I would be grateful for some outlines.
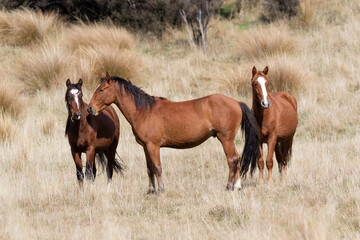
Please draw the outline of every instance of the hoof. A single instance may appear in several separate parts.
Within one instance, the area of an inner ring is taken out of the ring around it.
[[[226,191],[234,191],[234,186],[229,184],[226,186]]]
[[[236,182],[236,185],[235,183],[234,187],[236,190],[241,190],[242,186],[241,185],[241,179],[239,178]]]
[[[264,184],[264,180],[263,179],[259,179],[258,185],[262,186]]]
[[[146,194],[147,195],[155,194],[157,192],[153,189],[149,189]]]

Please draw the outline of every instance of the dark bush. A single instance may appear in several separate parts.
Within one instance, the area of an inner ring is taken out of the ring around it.
[[[109,20],[117,24],[136,30],[141,30],[147,32],[152,32],[158,35],[162,34],[167,25],[178,27],[182,25],[182,20],[179,14],[179,10],[186,8],[190,9],[192,6],[196,6],[199,1],[189,0],[116,0],[41,0],[37,1],[31,0],[0,0],[1,7],[8,9],[12,9],[20,7],[29,7],[35,9],[40,9],[43,11],[55,11],[62,15],[64,15],[71,21],[79,20],[94,22],[94,21]],[[222,0],[208,0],[209,3],[218,7],[217,12],[220,8],[222,4],[213,4],[217,2],[222,2]]]
[[[236,0],[236,1],[226,4],[223,5],[220,9],[220,15],[225,18],[230,18],[228,19],[234,18],[237,13],[240,13],[242,5],[242,1],[240,0]]]
[[[278,19],[285,18],[290,18],[297,15],[298,10],[299,6],[299,0],[264,0],[263,3],[263,7],[264,11],[261,17],[262,20],[266,22],[271,22]]]

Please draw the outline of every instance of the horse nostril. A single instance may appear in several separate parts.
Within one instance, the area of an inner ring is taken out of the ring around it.
[[[92,113],[92,107],[91,106],[87,109],[88,113]]]
[[[262,106],[265,106],[265,102],[263,100],[261,103]]]

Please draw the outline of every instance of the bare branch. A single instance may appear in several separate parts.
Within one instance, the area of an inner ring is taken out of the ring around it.
[[[194,48],[196,49],[196,46],[193,38],[190,31],[188,23],[185,12],[183,9],[179,11],[182,18],[186,25],[189,36],[190,39],[192,43]]]
[[[206,44],[203,28],[201,18],[201,9],[199,9],[199,14],[197,18],[199,25],[200,30],[202,39],[203,40],[203,44],[204,52],[206,52]]]

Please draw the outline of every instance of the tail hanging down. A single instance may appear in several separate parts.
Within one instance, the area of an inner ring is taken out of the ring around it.
[[[250,172],[252,176],[255,169],[259,155],[259,149],[258,144],[259,140],[259,136],[261,136],[261,132],[256,120],[252,112],[249,108],[245,103],[240,102],[239,104],[242,111],[242,117],[241,128],[245,135],[245,142],[243,152],[241,157],[240,174],[244,178],[250,167]]]

